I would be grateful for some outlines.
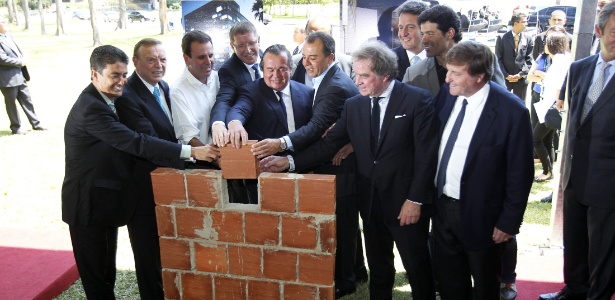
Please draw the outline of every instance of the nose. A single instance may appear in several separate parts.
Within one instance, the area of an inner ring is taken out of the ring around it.
[[[446,84],[447,83],[450,83],[452,80],[450,74],[450,72],[447,72],[445,79]]]

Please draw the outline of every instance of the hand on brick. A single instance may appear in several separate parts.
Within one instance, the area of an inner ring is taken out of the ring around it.
[[[349,143],[343,147],[339,150],[332,160],[332,164],[336,166],[340,165],[343,159],[346,159],[348,155],[354,152],[354,150],[351,144]]]
[[[417,204],[410,201],[405,201],[402,207],[399,215],[397,220],[400,220],[400,226],[403,226],[417,223],[420,217],[421,209],[421,205]]]
[[[223,123],[215,123],[212,127],[212,140],[215,145],[219,147],[223,147],[224,146],[229,142],[229,134],[227,130],[227,129]]]
[[[280,145],[281,143],[280,139],[264,139],[252,145],[252,152],[257,158],[261,159],[268,156],[272,155],[280,151]]]
[[[268,156],[260,161],[260,168],[261,172],[282,172],[288,169],[290,165],[289,161],[287,157],[273,156]]]
[[[192,147],[191,153],[193,157],[194,157],[198,160],[206,161],[211,162],[217,161],[220,155],[219,148],[213,144],[209,144],[204,146],[198,147]]]
[[[228,132],[231,145],[236,148],[241,148],[242,145],[247,145],[248,135],[241,122],[237,120],[234,120],[228,123]]]

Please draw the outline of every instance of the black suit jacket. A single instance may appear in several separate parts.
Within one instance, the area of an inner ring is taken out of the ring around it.
[[[608,209],[615,209],[615,202],[613,198],[615,183],[613,172],[615,168],[615,116],[615,82],[613,78],[606,85],[587,116],[581,123],[581,116],[598,58],[599,53],[572,63],[568,75],[568,84],[567,89],[569,105],[569,114],[566,133],[567,137],[563,176],[563,182],[564,188],[573,188],[579,202],[589,206]]]
[[[358,169],[357,180],[357,195],[362,218],[364,222],[369,222],[371,214],[373,196],[377,192],[380,200],[385,222],[390,225],[399,225],[397,218],[406,199],[423,203],[422,214],[428,215],[433,189],[433,181],[435,174],[437,154],[437,130],[434,120],[434,111],[430,95],[427,91],[395,81],[382,123],[380,135],[381,142],[378,149],[373,154],[370,148],[370,132],[371,102],[369,97],[358,95],[347,100],[340,118],[324,139],[293,155],[296,169],[301,170],[332,159],[336,152],[350,141],[355,151]]]
[[[333,65],[325,75],[315,95],[312,110],[312,117],[306,125],[299,128],[294,132],[288,135],[292,143],[294,150],[297,151],[320,139],[322,135],[339,117],[345,101],[349,98],[358,94],[359,90],[347,74],[342,71],[337,65]]]
[[[248,134],[248,139],[260,140],[268,138],[277,138],[288,134],[288,126],[277,97],[272,89],[267,86],[262,78],[249,83],[239,89],[239,94],[235,104],[230,110],[226,118],[229,122],[233,120],[240,120]],[[312,109],[313,89],[291,80],[290,85],[291,95],[295,125],[296,129],[306,125],[309,121],[312,114]]]
[[[511,30],[502,36],[497,37],[496,42],[495,53],[502,72],[505,78],[509,75],[513,75],[520,74],[525,78],[531,67],[532,63],[532,53],[534,45],[533,40],[529,34],[525,32],[522,32],[519,40],[519,46],[517,50],[515,48],[514,38]]]
[[[527,108],[517,97],[491,80],[490,90],[470,144],[461,178],[460,202],[461,206],[460,214],[461,220],[462,243],[468,249],[479,250],[493,245],[492,235],[495,227],[504,232],[513,235],[518,233],[526,206],[534,175],[532,128]],[[457,96],[450,95],[448,82],[442,86],[435,102],[439,128],[439,140],[441,140],[444,128],[449,118],[457,118],[451,115]]]
[[[398,69],[396,78],[398,81],[402,81],[406,72],[406,68],[410,67],[410,61],[408,57],[408,55],[406,51],[402,46],[392,49],[395,53],[397,56],[397,61]]]
[[[65,150],[65,176],[62,188],[62,220],[71,225],[85,225],[118,226],[126,225],[138,205],[132,174],[136,165],[131,155],[142,157],[162,166],[175,166],[181,163],[179,157],[181,149],[180,145],[135,132],[119,122],[118,116],[113,112],[93,85],[90,84],[80,95],[69,113],[64,130]],[[145,127],[141,131],[147,131],[152,129]]]

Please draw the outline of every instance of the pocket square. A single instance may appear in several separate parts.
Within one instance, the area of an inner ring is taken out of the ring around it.
[[[402,114],[404,115],[395,115],[394,119],[395,117],[395,119],[399,118],[406,117],[406,114]]]

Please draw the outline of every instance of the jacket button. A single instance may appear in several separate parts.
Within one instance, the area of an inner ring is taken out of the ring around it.
[[[373,164],[378,164],[378,161],[374,161]]]

